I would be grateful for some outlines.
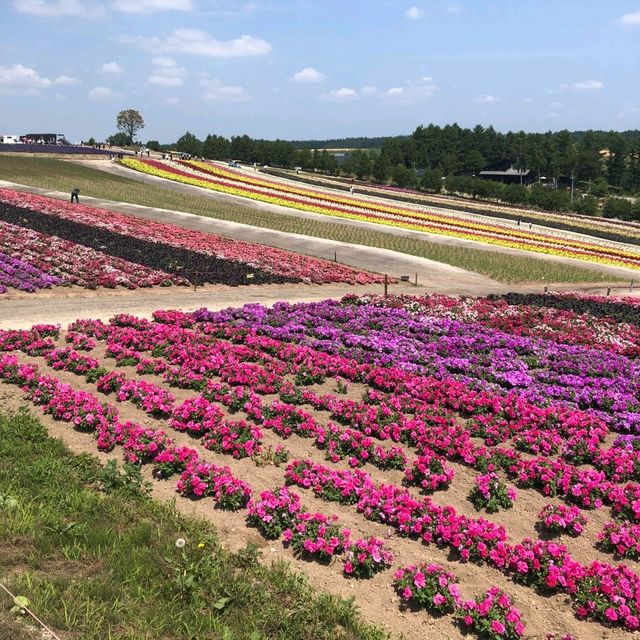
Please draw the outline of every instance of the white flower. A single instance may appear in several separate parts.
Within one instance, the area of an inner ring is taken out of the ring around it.
[[[183,538],[178,538],[175,543],[175,546],[178,548],[183,548],[186,544],[186,540]]]

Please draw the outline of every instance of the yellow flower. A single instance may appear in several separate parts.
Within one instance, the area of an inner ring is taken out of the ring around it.
[[[197,545],[199,549],[202,549],[206,547],[204,546],[206,546],[204,542],[201,542]]]

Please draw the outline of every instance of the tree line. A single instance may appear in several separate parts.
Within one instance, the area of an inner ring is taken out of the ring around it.
[[[537,178],[555,179],[572,176],[581,190],[590,191],[595,181],[604,181],[613,190],[629,193],[640,193],[640,131],[614,132],[593,131],[573,132],[566,130],[544,133],[498,132],[492,127],[462,128],[455,124],[442,127],[436,125],[420,126],[409,136],[369,139],[381,142],[379,150],[361,148],[350,151],[342,163],[324,147],[297,146],[299,142],[257,139],[245,135],[228,138],[211,133],[202,141],[188,131],[172,146],[179,151],[212,159],[235,159],[243,162],[265,164],[287,168],[299,166],[306,170],[314,170],[332,173],[339,172],[364,178],[371,177],[378,181],[411,182],[412,178],[401,167],[415,173],[415,169],[438,172],[441,176],[474,175],[487,166],[500,161],[511,160],[516,168],[532,170]],[[351,138],[332,142],[364,144],[367,139]]]
[[[230,160],[286,168],[300,167],[304,170],[336,175],[354,176],[359,179],[434,192],[444,191],[480,198],[557,210],[572,210],[588,214],[595,214],[602,204],[603,215],[640,220],[640,207],[627,199],[610,197],[602,203],[597,198],[640,193],[640,130],[616,131],[562,131],[545,133],[499,132],[492,127],[463,128],[456,124],[441,126],[431,124],[418,126],[411,135],[373,138],[359,137],[325,140],[305,140],[297,141],[254,139],[247,135],[226,137],[210,133],[203,141],[188,131],[172,145],[160,145],[158,141],[148,140],[146,147],[159,151],[172,149],[195,156],[218,160]],[[485,167],[506,160],[512,162],[515,168],[532,170],[537,182],[530,187],[504,184],[474,177]],[[113,144],[131,143],[137,131],[145,126],[139,112],[128,110],[118,113],[117,126],[120,132],[109,139]],[[550,189],[542,186],[543,179],[557,183],[562,177],[571,178],[577,198],[566,189]],[[332,149],[346,150],[340,158]]]

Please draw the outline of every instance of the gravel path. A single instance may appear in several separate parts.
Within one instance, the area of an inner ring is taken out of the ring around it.
[[[534,257],[538,259],[569,264],[579,267],[592,269],[609,275],[632,279],[640,277],[638,270],[593,263],[582,260],[492,245],[478,241],[444,236],[421,231],[391,227],[374,223],[329,217],[323,214],[308,212],[213,191],[205,188],[184,184],[131,170],[108,160],[80,160],[79,164],[144,183],[187,194],[210,198],[215,201],[283,214],[300,218],[306,218],[350,226],[356,226],[374,231],[412,238],[448,246],[465,247],[516,256]],[[592,236],[568,233],[574,239],[595,243],[601,242]],[[449,216],[457,214],[454,210],[426,207],[430,210],[439,211]],[[619,243],[608,243],[623,248],[637,250],[638,246]],[[493,221],[490,217],[477,214],[478,220]],[[541,225],[534,225],[534,230],[545,232],[547,229]],[[503,225],[505,220],[494,219]],[[460,215],[467,216],[471,215],[460,211]],[[63,195],[68,199],[68,194]]]
[[[498,284],[488,277],[456,267],[431,260],[394,251],[278,231],[186,213],[83,196],[82,204],[125,213],[136,217],[174,224],[181,227],[216,234],[235,239],[279,248],[299,253],[332,260],[336,255],[339,262],[364,270],[380,273],[386,273],[396,278],[408,274],[413,282],[417,273],[419,283],[428,286],[448,286],[490,287]],[[0,181],[0,186],[60,199],[67,200],[69,194]]]

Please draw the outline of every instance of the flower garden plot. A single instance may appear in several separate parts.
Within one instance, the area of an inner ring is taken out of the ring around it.
[[[340,303],[281,305],[273,310],[254,305],[215,313],[156,312],[153,322],[123,315],[108,322],[80,320],[60,334],[56,327],[34,327],[31,331],[0,332],[0,380],[21,389],[28,401],[78,432],[92,434],[101,450],[120,448],[129,460],[150,467],[182,496],[228,511],[235,524],[243,519],[283,552],[317,564],[324,579],[369,582],[388,600],[397,588],[401,599],[421,610],[413,615],[429,618],[448,602],[441,624],[478,633],[491,624],[498,638],[570,632],[580,638],[595,638],[608,625],[620,633],[640,627],[640,568],[634,551],[640,525],[640,447],[633,433],[613,442],[617,432],[633,426],[635,361],[621,355],[551,340],[524,338],[471,323],[412,317],[405,308],[385,308],[352,299]],[[467,498],[474,486],[485,487],[487,477],[504,485],[510,502],[495,511],[490,504]],[[290,449],[290,460],[281,466],[257,466],[261,450],[278,445]],[[591,399],[598,398],[596,408],[572,396],[579,389],[576,378],[590,378]],[[554,383],[560,390],[554,397],[541,374],[558,374]],[[446,359],[464,347],[468,365]],[[611,389],[631,379],[611,403]],[[545,618],[536,614],[531,603],[550,612]],[[512,385],[530,376],[529,386]],[[516,636],[500,636],[502,626]],[[610,387],[605,383],[611,373],[616,378]]]
[[[0,204],[16,207],[51,217],[55,221],[70,221],[123,236],[130,242],[136,240],[161,245],[167,253],[172,249],[189,252],[189,256],[196,254],[230,263],[234,274],[264,272],[274,280],[301,282],[318,284],[337,282],[365,284],[383,282],[382,276],[365,272],[332,262],[265,246],[238,241],[216,235],[182,228],[175,225],[156,222],[83,205],[76,205],[43,197],[8,190],[0,189]]]
[[[0,293],[5,293],[9,287],[20,290],[27,291],[34,291],[43,288],[48,288],[62,283],[63,281],[59,278],[49,275],[36,267],[17,258],[14,258],[4,253],[0,253]]]
[[[3,293],[9,288],[24,291],[33,291],[44,288],[74,285],[91,289],[99,287],[112,288],[122,286],[131,289],[167,284],[188,284],[187,280],[181,276],[147,268],[129,261],[106,254],[70,241],[12,224],[0,221],[0,249],[7,258],[3,260],[2,272]]]
[[[365,297],[368,303],[377,306],[403,308],[414,317],[438,317],[468,323],[475,323],[514,335],[549,339],[562,344],[583,345],[632,357],[640,356],[640,301],[629,298],[617,301],[610,298],[578,295],[565,296],[561,295],[508,294],[497,297],[481,298],[442,296],[435,294],[427,296],[394,296],[386,299],[376,295]]]
[[[196,314],[196,318],[213,323],[232,321],[247,331],[257,331],[267,336],[291,341],[332,354],[345,356],[380,366],[394,366],[421,374],[454,380],[462,384],[472,384],[479,392],[488,391],[510,399],[523,398],[542,407],[552,406],[585,409],[611,428],[623,433],[640,433],[640,362],[602,349],[596,350],[580,345],[565,345],[549,340],[513,335],[476,324],[426,316],[414,317],[405,309],[370,305],[365,297],[348,299],[343,303],[328,301],[306,305],[279,303],[268,310],[260,307]],[[485,430],[497,427],[486,425]]]
[[[38,230],[114,257],[138,264],[149,269],[170,273],[184,281],[203,283],[222,283],[230,285],[247,284],[247,274],[252,273],[252,282],[256,284],[300,282],[298,279],[267,272],[249,265],[216,257],[199,252],[146,240],[81,223],[5,204],[0,204],[0,219],[30,230]]]
[[[621,249],[604,241],[589,240],[581,241],[568,237],[562,232],[551,231],[543,233],[516,229],[511,225],[502,225],[482,222],[466,217],[462,214],[452,215],[369,201],[365,199],[334,196],[316,191],[291,188],[278,183],[231,174],[220,168],[198,162],[189,166],[151,160],[124,159],[122,165],[148,174],[220,192],[305,211],[331,216],[477,241],[500,246],[606,264],[640,269],[640,253],[633,249]]]
[[[611,319],[616,322],[634,324],[640,327],[640,299],[634,298],[624,298],[617,301],[607,297],[589,295],[537,294],[523,294],[509,293],[502,297],[510,304],[523,304],[529,306],[538,306],[552,308],[579,313],[585,313],[599,318],[602,317]]]

